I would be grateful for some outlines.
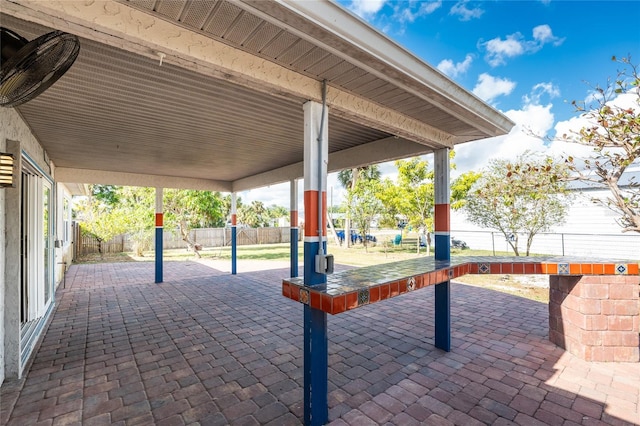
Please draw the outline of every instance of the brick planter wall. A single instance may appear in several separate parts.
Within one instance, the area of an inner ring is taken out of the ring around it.
[[[549,318],[549,340],[573,354],[587,361],[622,362],[640,362],[640,277],[624,275],[600,276],[571,276],[551,275],[549,279],[550,287]]]

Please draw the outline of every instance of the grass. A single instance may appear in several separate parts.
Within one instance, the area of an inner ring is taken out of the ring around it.
[[[331,239],[328,244],[328,252],[334,255],[336,263],[359,267],[392,262],[426,256],[426,251],[423,247],[418,254],[416,246],[393,246],[389,244],[379,244],[365,248],[362,244],[358,244],[348,249],[343,246],[338,246]],[[548,302],[548,288],[544,287],[545,279],[541,276],[536,280],[530,276],[498,275],[466,275],[455,280],[468,285],[477,286],[511,294],[546,303]],[[288,261],[290,254],[290,247],[288,243],[245,246],[238,246],[237,250],[238,260],[255,260]],[[154,261],[154,252],[148,252],[142,257],[136,256],[132,253],[108,253],[102,257],[96,253],[79,258],[79,263]],[[231,260],[231,247],[204,248],[200,253],[203,259]],[[184,249],[172,249],[163,251],[163,258],[168,261],[186,261],[194,259],[194,254]],[[462,250],[452,249],[452,256],[490,256],[494,253],[489,250]],[[299,243],[298,250],[300,265],[303,261],[303,244]],[[495,252],[499,256],[509,256],[514,254],[506,252]]]
[[[549,303],[549,297],[548,280],[546,276],[497,275],[466,275],[455,279],[455,281],[465,284],[489,289],[518,296],[544,303]]]

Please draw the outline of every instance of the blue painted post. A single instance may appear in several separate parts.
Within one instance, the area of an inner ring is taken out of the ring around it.
[[[450,263],[450,179],[449,149],[445,148],[434,152],[435,192],[435,206],[434,225],[435,237],[435,260]],[[435,286],[435,346],[448,352],[451,345],[450,308],[450,281],[446,281]]]
[[[237,211],[236,202],[236,194],[235,192],[231,194],[231,264],[231,271],[232,275],[237,275],[237,218],[236,209]]]
[[[156,189],[155,212],[155,223],[156,227],[155,232],[155,283],[163,283],[163,188],[157,187]]]
[[[304,286],[326,283],[326,275],[323,271],[317,272],[315,266],[316,256],[320,253],[326,253],[326,192],[328,149],[328,138],[327,112],[321,103],[311,102],[304,103],[304,204],[305,216],[304,249]],[[303,317],[304,337],[304,420],[306,425],[324,425],[328,420],[328,358],[327,313],[305,304]]]
[[[298,277],[298,241],[299,237],[298,220],[298,188],[297,179],[290,180],[290,273],[291,277]]]

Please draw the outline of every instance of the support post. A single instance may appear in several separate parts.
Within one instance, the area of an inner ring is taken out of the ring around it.
[[[155,283],[163,283],[163,188],[159,187],[156,187],[155,212],[155,223],[156,227],[155,234]]]
[[[435,261],[450,262],[450,178],[449,148],[434,151],[435,193]],[[450,351],[450,280],[435,285],[435,346],[446,351]]]
[[[291,277],[298,277],[298,241],[299,237],[298,220],[298,183],[296,179],[292,179],[290,182],[290,273]]]
[[[304,201],[305,221],[304,244],[304,286],[326,283],[326,274],[316,270],[316,255],[326,252],[326,189],[328,150],[328,139],[327,111],[322,104],[310,101],[304,104]],[[305,303],[303,320],[304,334],[304,420],[306,425],[324,425],[328,419],[328,357],[327,314]]]
[[[236,194],[235,192],[231,194],[231,264],[231,271],[232,275],[237,275],[237,213],[236,215],[237,205]]]

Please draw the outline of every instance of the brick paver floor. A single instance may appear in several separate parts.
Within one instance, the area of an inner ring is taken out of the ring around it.
[[[1,423],[13,425],[113,424],[126,425],[238,424],[299,425],[302,417],[302,306],[281,296],[281,279],[289,273],[287,268],[231,274],[197,262],[166,262],[163,285],[154,285],[152,263],[73,265],[68,273],[65,288],[58,291],[54,316],[29,369],[22,380],[1,385]],[[398,424],[470,425],[479,424],[561,425],[640,424],[640,364],[586,363],[562,351],[547,340],[548,305],[466,285],[452,284],[452,351],[448,354],[433,347],[433,288],[429,288],[329,318],[329,393],[330,421],[334,425]]]

